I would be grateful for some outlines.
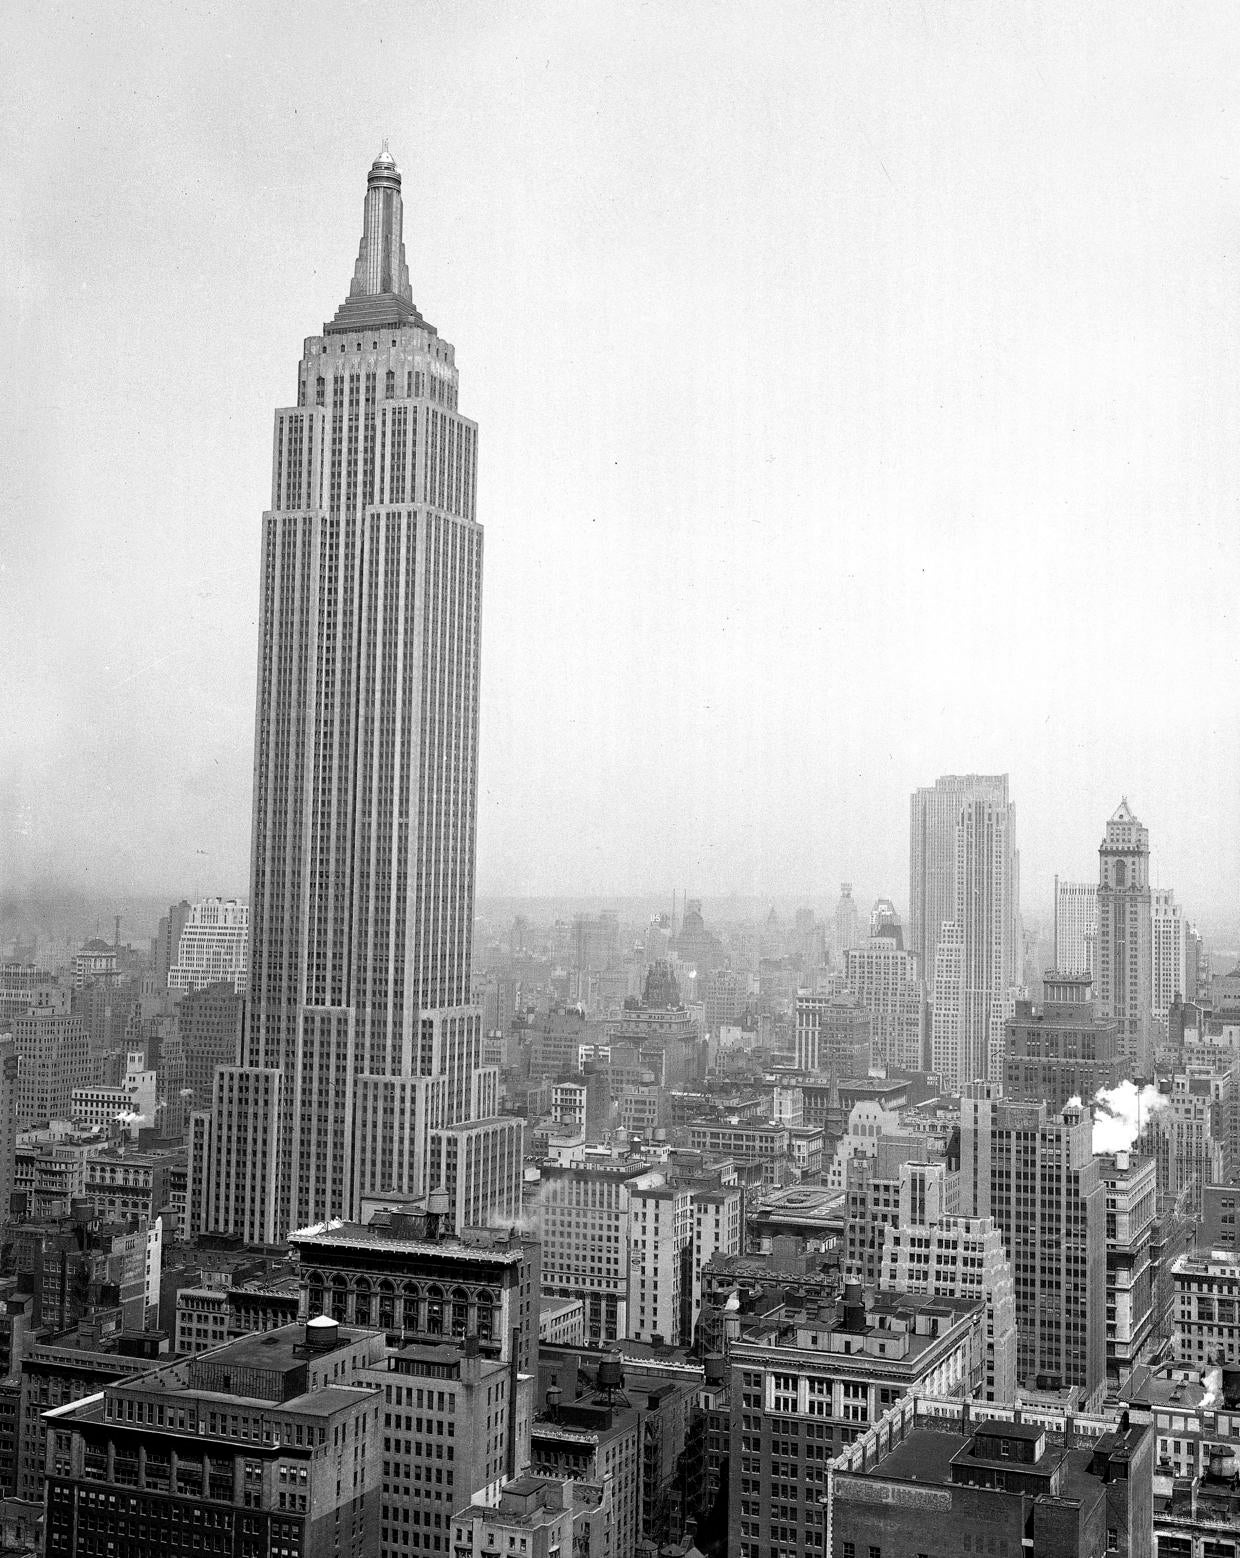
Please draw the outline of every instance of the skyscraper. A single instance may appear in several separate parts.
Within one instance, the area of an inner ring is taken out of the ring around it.
[[[219,1072],[204,1201],[207,1225],[268,1242],[301,1225],[356,1213],[360,1196],[374,1189],[423,1194],[429,1132],[470,1117],[481,1050],[481,1013],[470,1001],[477,769],[482,531],[475,519],[476,425],[460,415],[454,350],[414,306],[404,250],[400,175],[386,147],[369,170],[359,251],[348,297],[320,333],[305,339],[294,405],[275,412],[271,507],[263,522],[250,909],[251,967],[241,1065]]]
[[[1153,976],[1151,891],[1149,885],[1149,833],[1132,812],[1125,797],[1107,823],[1100,849],[1095,994],[1099,1014],[1119,1020],[1119,1052],[1124,1058],[1129,1076],[1150,1076],[1153,1062],[1152,1027]]]
[[[1106,1339],[1106,1195],[1092,1148],[1092,1117],[1076,1099],[1056,1115],[1044,1102],[1022,1103],[997,1098],[994,1084],[970,1085],[961,1101],[961,1212],[968,1217],[993,1217],[1002,1232],[1015,1283],[1019,1382],[1026,1387],[1080,1385],[1087,1412],[1099,1406],[1105,1381]]]
[[[1056,971],[1067,974],[1092,974],[1097,922],[1097,884],[1070,881],[1056,876],[1054,886],[1054,942]]]
[[[1151,892],[1152,932],[1151,945],[1151,1002],[1153,1019],[1160,1031],[1165,1034],[1169,1010],[1176,999],[1184,999],[1187,994],[1187,944],[1186,927],[1181,907],[1175,900],[1173,890],[1154,888]]]
[[[1005,805],[1008,801],[1007,775],[942,775],[933,786],[916,789],[911,798],[909,948],[916,953],[928,988],[933,989],[935,959],[942,923],[956,917],[956,833],[962,807],[967,800],[983,796]]]
[[[1013,1009],[1020,973],[1019,857],[1015,843],[1015,807],[1008,797],[1007,776],[942,776],[933,788],[914,791],[911,806],[910,900],[913,950],[923,959],[934,1004],[931,1046],[933,1068],[942,1075],[945,1087],[959,1087],[980,1077],[1001,1077],[1004,1021]],[[939,970],[940,948],[951,967]]]

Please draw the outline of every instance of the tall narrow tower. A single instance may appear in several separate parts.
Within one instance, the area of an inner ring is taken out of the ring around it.
[[[1150,1077],[1153,1063],[1153,959],[1148,830],[1136,819],[1125,798],[1106,824],[1099,855],[1095,998],[1100,1016],[1118,1019],[1120,1048],[1130,1077]]]
[[[933,787],[914,791],[911,803],[910,897],[913,944],[930,972],[929,986],[933,1003],[931,1055],[946,1087],[959,1088],[980,1078],[1001,1078],[1004,1020],[1012,1009],[1020,975],[1019,855],[1015,841],[1015,805],[1009,800],[1007,775],[942,776]]]
[[[475,519],[476,426],[460,415],[454,350],[414,307],[402,235],[401,176],[385,146],[368,173],[360,248],[348,297],[320,333],[305,339],[293,405],[275,413],[271,506],[263,521],[250,914],[250,982],[240,1066],[219,1071],[203,1167],[203,1225],[270,1242],[301,1225],[356,1213],[359,1196],[373,1187],[423,1193],[429,1131],[495,1112],[494,1073],[479,1072],[481,1015],[469,1002],[475,855],[482,532]]]

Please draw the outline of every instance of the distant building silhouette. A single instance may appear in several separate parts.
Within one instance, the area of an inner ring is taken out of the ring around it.
[[[1152,903],[1149,882],[1149,833],[1132,812],[1125,797],[1107,822],[1100,850],[1095,996],[1099,1014],[1119,1020],[1119,1049],[1129,1076],[1150,1076],[1153,1062],[1152,1019],[1153,981],[1152,930]]]

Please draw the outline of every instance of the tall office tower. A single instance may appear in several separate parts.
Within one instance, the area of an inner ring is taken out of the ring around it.
[[[1023,1386],[1056,1385],[1081,1386],[1085,1411],[1095,1410],[1102,1400],[1106,1363],[1106,1192],[1092,1148],[1091,1111],[1074,1101],[1056,1115],[1043,1103],[1017,1103],[999,1098],[994,1083],[973,1084],[961,1100],[961,1213],[973,1217],[993,1217],[1002,1233],[1015,1280],[1019,1381]]]
[[[1154,1302],[1151,1259],[1151,1242],[1157,1206],[1157,1174],[1154,1160],[1123,1150],[1110,1154],[1099,1154],[1097,1159],[1106,1197],[1107,1278],[1106,1283],[1107,1326],[1106,1347],[1108,1382],[1114,1392],[1126,1387],[1133,1370],[1146,1353],[1152,1335]]]
[[[475,519],[476,427],[459,414],[455,352],[413,305],[402,237],[401,178],[386,147],[369,170],[359,253],[348,297],[320,333],[305,339],[294,406],[275,412],[271,507],[263,523],[250,910],[251,968],[241,1067],[219,1072],[210,1159],[209,1227],[231,1227],[248,1241],[272,1242],[299,1226],[357,1212],[361,1196],[375,1189],[423,1194],[428,1131],[467,1118],[481,1049],[481,1011],[470,1003],[475,849],[482,532]],[[354,1124],[364,1095],[368,1131]]]
[[[174,958],[167,973],[167,988],[178,991],[197,990],[223,980],[229,980],[239,993],[246,988],[248,961],[248,906],[236,900],[210,898],[195,904],[181,930]]]
[[[959,1092],[971,1079],[966,1074],[962,1045],[963,1019],[963,970],[964,936],[962,928],[953,920],[947,920],[940,928],[934,961],[934,979],[931,988],[931,1020],[930,1065],[946,1092]]]
[[[1055,967],[1059,973],[1090,974],[1094,973],[1092,960],[1097,926],[1098,893],[1097,884],[1074,882],[1056,876],[1054,887],[1054,933]]]
[[[833,916],[833,950],[841,963],[848,949],[859,945],[861,939],[858,910],[852,895],[852,884],[844,881],[841,885],[841,893]]]
[[[1151,889],[1151,1009],[1154,1020],[1165,1034],[1168,1014],[1174,1000],[1187,998],[1187,944],[1186,927],[1181,907],[1176,903],[1172,889]]]
[[[872,935],[868,942],[847,952],[844,965],[847,985],[859,1004],[870,1014],[873,1059],[876,1064],[906,1070],[922,1070],[926,1065],[927,1003],[925,986],[919,975],[915,955],[901,949],[898,939],[888,934]]]
[[[963,931],[960,1052],[964,1079],[1001,1078],[1005,1020],[1014,1008],[1015,990],[1020,978],[1020,948],[1019,901],[1013,804],[977,796],[964,802],[957,830],[956,901],[954,919]]]
[[[895,1218],[884,1227],[879,1282],[881,1290],[963,1298],[982,1298],[986,1305],[986,1372],[983,1396],[992,1402],[1014,1400],[1017,1384],[1017,1333],[1013,1275],[1001,1232],[991,1218],[967,1218],[949,1215],[943,1210],[949,1169],[945,1163],[913,1162],[901,1165]]]
[[[916,954],[928,988],[934,989],[936,951],[943,923],[956,918],[957,834],[962,809],[967,801],[987,798],[996,806],[1008,807],[1008,780],[1006,775],[975,775],[942,775],[933,787],[918,788],[911,796],[909,948]],[[1013,914],[1018,916],[1018,897],[1013,903]]]
[[[1119,1020],[1119,1049],[1131,1076],[1149,1077],[1152,1070],[1152,903],[1149,882],[1149,833],[1132,812],[1125,798],[1107,823],[1100,849],[1095,997],[1099,1014]]]

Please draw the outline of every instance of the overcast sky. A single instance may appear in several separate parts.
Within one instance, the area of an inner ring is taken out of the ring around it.
[[[1093,877],[1103,822],[1125,792],[1152,834],[1155,876],[1195,914],[1231,913],[1240,851],[1237,637],[1240,332],[1240,9],[1233,4],[454,4],[7,7],[1,126],[0,305],[7,359],[0,404],[0,867],[6,884],[182,892],[247,891],[260,519],[269,497],[272,410],[293,400],[300,347],[346,296],[359,236],[366,170],[386,135],[404,176],[407,250],[416,303],[457,348],[462,410],[481,424],[479,512],[486,531],[478,886],[481,893],[835,893],[842,877],[907,901],[908,792],[945,771],[1009,771],[1030,915],[1048,912],[1052,874]]]

